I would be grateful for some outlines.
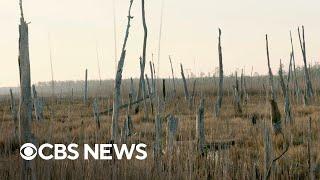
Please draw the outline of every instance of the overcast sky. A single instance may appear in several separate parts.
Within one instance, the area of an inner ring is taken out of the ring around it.
[[[222,42],[225,73],[229,74],[244,67],[249,75],[253,65],[255,73],[266,74],[265,34],[269,33],[271,64],[275,74],[279,66],[279,59],[282,58],[287,70],[290,48],[289,31],[292,30],[298,64],[302,65],[301,52],[298,45],[297,26],[305,25],[307,55],[309,61],[315,62],[319,60],[320,46],[320,25],[319,21],[320,13],[320,1],[316,0],[270,0],[266,1],[254,0],[231,1],[211,0],[164,0],[163,26],[161,46],[160,73],[162,77],[168,77],[170,73],[170,67],[168,55],[172,56],[176,76],[180,77],[179,63],[183,63],[185,69],[191,69],[194,73],[205,72],[212,72],[218,65],[217,38],[219,26],[222,30]],[[101,67],[101,75],[103,79],[114,78],[115,66],[113,14],[113,0],[23,0],[26,21],[32,22],[29,26],[30,54],[32,82],[47,81],[51,79],[49,54],[49,44],[51,44],[55,80],[77,80],[84,79],[84,72],[88,67],[89,79],[99,79],[97,55],[97,48]],[[0,87],[9,86],[17,86],[19,82],[18,61],[18,33],[19,13],[18,0],[0,0],[0,20],[1,24],[0,43]],[[139,57],[142,53],[143,37],[143,30],[141,20],[141,0],[134,0],[132,13],[133,17],[127,48],[127,56],[123,73],[124,77],[139,77]],[[157,67],[157,60],[161,5],[162,0],[145,0],[147,24],[149,31],[147,51],[148,62],[154,52],[154,60]],[[117,53],[119,57],[125,30],[129,0],[115,0],[116,17]],[[149,65],[145,71],[149,73]]]

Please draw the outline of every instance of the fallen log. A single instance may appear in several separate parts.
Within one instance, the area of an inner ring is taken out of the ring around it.
[[[113,107],[110,108],[101,112],[100,114],[104,115],[109,113],[113,111]],[[134,105],[139,103],[143,101],[144,99],[145,98],[141,98],[135,101],[133,101],[131,105]],[[119,106],[119,110],[122,109],[127,108],[129,105],[129,103],[125,104],[123,104]],[[150,95],[146,95],[146,99],[150,98]]]

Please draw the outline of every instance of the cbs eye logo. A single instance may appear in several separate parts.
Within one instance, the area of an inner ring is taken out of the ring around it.
[[[26,143],[22,145],[20,149],[20,154],[23,159],[28,160],[32,160],[36,157],[37,153],[37,148],[31,143]]]

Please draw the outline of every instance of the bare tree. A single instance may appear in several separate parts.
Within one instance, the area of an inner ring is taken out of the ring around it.
[[[219,83],[218,96],[216,101],[215,110],[215,115],[217,118],[220,114],[220,111],[222,103],[223,91],[223,75],[224,77],[223,70],[223,60],[222,56],[221,39],[221,30],[219,27],[219,41],[218,45],[219,59]]]
[[[310,79],[309,72],[307,65],[306,48],[305,43],[304,26],[302,26],[302,34],[301,36],[300,29],[301,28],[298,28],[299,40],[302,53],[303,57],[304,64],[304,68],[305,84],[306,82],[305,86],[306,90],[305,94],[307,98],[305,99],[309,100],[312,97],[314,92],[313,91],[312,84]],[[301,37],[302,35],[302,39]]]
[[[268,37],[266,34],[265,38],[266,36],[266,47],[267,55],[268,67],[269,79],[269,83],[271,90],[272,95],[272,99],[276,101],[275,89],[273,80],[273,76],[272,71],[270,65],[270,61],[269,50],[268,41]]]
[[[117,141],[118,139],[118,122],[119,116],[120,96],[121,88],[122,74],[123,68],[126,52],[126,46],[129,35],[129,31],[130,27],[131,19],[133,19],[133,16],[131,16],[131,9],[133,2],[133,0],[130,0],[130,2],[127,19],[128,19],[126,31],[124,41],[122,48],[122,50],[119,62],[118,63],[117,71],[115,79],[115,81],[113,105],[112,124],[111,129],[111,140]]]
[[[32,141],[31,123],[32,117],[32,107],[31,86],[30,67],[29,50],[29,46],[28,25],[24,18],[22,3],[22,0],[20,0],[20,13],[21,13],[19,29],[19,56],[18,60],[19,64],[20,80],[20,98],[19,111],[20,133],[20,143],[21,145],[25,143],[31,143]],[[22,160],[21,173],[21,179],[35,179],[35,174],[32,161]]]

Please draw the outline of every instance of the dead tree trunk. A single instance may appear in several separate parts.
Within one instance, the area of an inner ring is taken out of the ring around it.
[[[280,59],[280,64],[279,75],[281,87],[282,87],[283,95],[285,103],[284,109],[285,113],[285,123],[292,122],[292,115],[290,103],[290,94],[289,85],[291,74],[291,70],[293,55],[291,51],[290,58],[289,69],[288,73],[287,82],[284,81],[281,61]]]
[[[43,109],[42,104],[37,95],[37,91],[36,90],[35,85],[32,85],[33,97],[33,101],[35,112],[35,116],[37,121],[42,121],[43,119]]]
[[[118,122],[119,116],[120,96],[121,88],[122,74],[123,68],[126,52],[126,46],[129,34],[130,24],[132,18],[133,20],[133,16],[131,16],[131,9],[133,1],[134,0],[130,0],[130,2],[128,14],[127,19],[128,17],[127,27],[121,54],[120,59],[118,63],[117,71],[115,79],[115,81],[113,105],[112,124],[111,129],[111,140],[117,141],[118,139]]]
[[[19,111],[20,133],[20,144],[28,143],[32,143],[31,121],[32,119],[32,108],[31,85],[30,69],[29,48],[28,25],[26,22],[23,15],[22,0],[20,0],[20,11],[21,13],[19,29],[19,56],[18,60],[19,64],[20,82],[20,96]],[[22,160],[21,171],[21,179],[35,179],[35,174],[32,161]]]
[[[204,119],[204,99],[202,98],[200,102],[200,104],[198,110],[196,122],[196,135],[198,146],[198,150],[201,155],[205,154],[204,153],[205,137]]]
[[[296,102],[299,102],[300,100],[300,95],[301,93],[297,78],[296,68],[295,64],[295,60],[294,51],[292,37],[291,32],[290,30],[290,34],[291,48],[292,56],[293,66],[293,70],[294,86],[294,90],[296,98]]]
[[[175,97],[176,95],[176,88],[175,79],[174,72],[172,64],[172,60],[170,56],[169,57],[170,64],[171,66],[171,70],[173,81],[174,95]]]
[[[146,94],[146,90],[145,85],[144,76],[146,57],[146,49],[147,45],[148,31],[146,23],[145,12],[145,4],[144,0],[141,1],[142,19],[143,28],[144,32],[143,47],[142,57],[140,59],[140,78],[137,97],[136,99],[138,100],[140,97],[141,99],[141,95],[145,96]],[[144,106],[145,110],[145,119],[148,116],[146,106]],[[139,107],[138,105],[136,109],[139,109]],[[145,104],[146,104],[145,100],[144,103]]]
[[[18,138],[19,128],[19,123],[17,111],[18,111],[16,106],[12,91],[12,89],[10,89],[10,98],[11,102],[10,107],[11,112],[13,121],[14,123],[15,128],[14,130],[15,138]]]
[[[190,98],[188,89],[187,84],[185,77],[183,68],[182,64],[180,64],[181,70],[181,74],[184,86],[185,98],[189,104],[190,107]]]
[[[266,47],[267,55],[268,67],[269,79],[269,83],[271,90],[272,96],[272,100],[276,101],[275,90],[274,86],[273,77],[272,71],[270,65],[269,49],[268,44],[268,37],[266,34],[265,38],[266,36]]]
[[[88,71],[86,68],[85,73],[85,78],[84,93],[84,104],[87,104],[88,98],[88,94],[87,96],[88,90],[87,78],[88,76]]]
[[[223,64],[221,42],[221,31],[219,28],[219,42],[218,46],[219,58],[219,82],[218,95],[217,100],[215,106],[215,115],[217,118],[220,114],[220,111],[222,103],[223,91],[223,75],[224,77],[223,70]]]
[[[313,91],[312,84],[310,79],[309,72],[307,65],[306,49],[305,44],[304,25],[303,27],[302,25],[302,34],[301,36],[300,29],[301,28],[298,28],[299,40],[302,53],[303,57],[304,64],[304,68],[305,84],[306,82],[305,86],[306,90],[305,94],[308,100],[312,97],[314,92]],[[302,39],[301,37],[302,35]]]

